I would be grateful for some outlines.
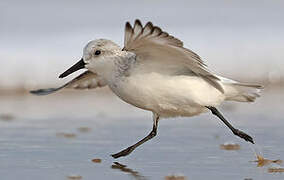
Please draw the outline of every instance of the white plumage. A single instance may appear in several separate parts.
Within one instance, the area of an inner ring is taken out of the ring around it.
[[[152,133],[157,127],[159,117],[191,116],[206,112],[209,108],[216,115],[216,110],[210,107],[215,107],[219,105],[224,101],[253,102],[259,95],[259,90],[262,86],[241,83],[214,74],[210,72],[205,64],[197,54],[183,47],[183,42],[163,31],[149,22],[143,27],[140,21],[136,20],[133,27],[127,22],[125,28],[125,33],[124,48],[120,47],[110,40],[100,39],[89,42],[84,49],[83,59],[64,73],[59,77],[64,77],[73,72],[84,67],[89,70],[62,87],[35,91],[32,93],[41,94],[47,94],[58,90],[64,87],[85,88],[93,88],[108,85],[115,94],[128,103],[140,108],[154,112],[153,113],[154,124]],[[148,137],[141,143],[136,144],[121,152],[113,156],[115,157],[124,156],[128,154],[145,141]],[[234,133],[248,141],[254,142],[240,132],[235,129],[226,124]],[[225,121],[218,115],[224,123]]]

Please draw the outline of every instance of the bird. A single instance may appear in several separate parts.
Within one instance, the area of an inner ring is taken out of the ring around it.
[[[152,112],[153,126],[149,134],[139,141],[117,153],[111,155],[114,159],[128,155],[142,144],[156,136],[158,127],[159,120],[163,118],[184,117],[190,117],[198,115],[202,113],[210,112],[221,120],[231,131],[235,135],[253,144],[254,142],[253,138],[249,135],[230,124],[217,108],[221,104],[225,101],[248,102],[253,102],[256,98],[260,97],[260,91],[264,86],[253,84],[240,82],[212,73],[199,55],[184,46],[182,41],[166,32],[151,22],[148,22],[143,26],[140,20],[136,19],[133,26],[128,22],[125,23],[124,47],[122,48],[111,40],[103,39],[98,39],[90,41],[84,48],[82,58],[75,64],[60,75],[59,78],[63,78],[81,69],[87,69],[83,73],[69,82],[57,88],[40,89],[31,91],[32,94],[41,95],[45,95],[53,93],[65,88],[86,89],[108,86],[114,94],[127,103],[144,110]]]

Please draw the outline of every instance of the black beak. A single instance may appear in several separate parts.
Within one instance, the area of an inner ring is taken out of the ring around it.
[[[83,61],[83,57],[81,60],[74,65],[59,76],[59,78],[63,78],[78,70],[85,68],[85,64],[87,64]]]

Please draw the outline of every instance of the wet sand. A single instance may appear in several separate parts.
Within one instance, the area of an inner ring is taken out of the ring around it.
[[[208,179],[216,180],[241,179],[266,179],[275,180],[284,178],[284,173],[269,171],[274,165],[258,166],[254,152],[260,153],[267,159],[284,159],[284,146],[283,142],[284,130],[284,114],[283,109],[284,95],[282,90],[265,90],[262,97],[254,104],[226,103],[220,109],[224,116],[236,127],[251,135],[255,139],[256,145],[252,145],[233,135],[225,125],[215,117],[208,113],[192,118],[178,118],[161,120],[157,137],[138,148],[129,156],[117,159],[113,159],[110,154],[115,153],[143,138],[151,130],[152,124],[151,113],[140,110],[123,102],[116,97],[103,90],[93,91],[71,91],[43,97],[38,97],[30,95],[17,95],[1,96],[0,125],[0,170],[1,178],[12,180],[49,179],[115,179],[119,180],[132,179],[166,179],[173,178],[201,180]],[[239,148],[232,150],[221,149],[220,145],[228,143],[238,144]]]

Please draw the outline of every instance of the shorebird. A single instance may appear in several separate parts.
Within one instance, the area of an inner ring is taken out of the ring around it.
[[[153,112],[153,126],[152,130],[145,138],[123,150],[111,156],[117,158],[128,155],[139,146],[145,142],[156,136],[159,119],[179,116],[184,117],[191,117],[206,112],[210,112],[217,117],[231,130],[233,134],[249,142],[254,143],[253,138],[242,131],[233,127],[216,108],[224,101],[252,102],[259,96],[259,92],[262,86],[253,84],[243,83],[219,76],[209,71],[206,65],[199,55],[188,49],[183,46],[183,42],[149,22],[143,27],[140,20],[135,20],[133,27],[128,21],[125,26],[124,47],[122,48],[110,40],[104,39],[99,39],[91,41],[84,47],[82,59],[59,76],[59,78],[63,78],[80,69],[87,69],[85,72],[62,86],[57,88],[41,89],[30,92],[39,95],[44,95],[52,93],[64,88],[89,89],[99,87],[108,86],[119,98],[128,103],[139,108]]]

